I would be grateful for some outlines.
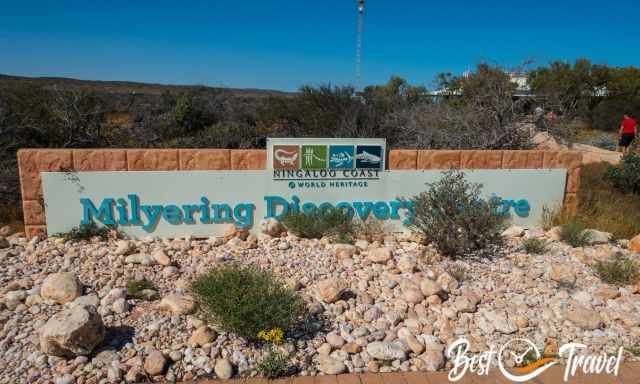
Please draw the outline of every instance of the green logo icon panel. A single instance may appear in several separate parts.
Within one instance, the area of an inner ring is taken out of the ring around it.
[[[301,153],[301,169],[323,169],[327,168],[327,146],[323,145],[303,145]]]

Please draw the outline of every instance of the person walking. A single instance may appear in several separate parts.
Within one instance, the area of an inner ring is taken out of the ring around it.
[[[620,135],[619,145],[619,149],[623,154],[627,153],[631,144],[635,138],[637,134],[637,124],[636,120],[632,119],[628,114],[624,114],[620,127],[619,135]]]

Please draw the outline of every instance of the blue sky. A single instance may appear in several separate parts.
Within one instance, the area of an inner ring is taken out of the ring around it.
[[[280,0],[240,1],[236,0],[174,1],[111,0],[107,1],[0,1],[0,73],[29,76],[56,76],[104,80],[126,80],[147,82],[293,90],[304,84],[354,84],[356,18],[355,0],[288,1]],[[383,83],[394,73],[416,84],[429,86],[436,73],[448,71],[458,73],[482,61],[513,67],[530,57],[543,65],[553,59],[572,60],[584,56],[602,64],[640,66],[639,23],[640,2],[627,0],[598,1],[588,0],[520,1],[476,0],[418,1],[367,0],[362,68],[364,84]]]

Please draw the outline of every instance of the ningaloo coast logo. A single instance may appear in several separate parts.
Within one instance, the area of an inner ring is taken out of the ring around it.
[[[384,152],[382,146],[376,145],[273,145],[273,169],[284,169],[288,170],[307,169],[334,169],[338,170],[359,169],[365,169],[382,170],[384,159]]]
[[[561,358],[565,357],[566,363],[564,374],[564,383],[580,369],[585,374],[598,374],[605,373],[617,376],[622,357],[623,347],[619,348],[617,355],[609,356],[604,353],[599,355],[579,353],[588,346],[578,343],[570,343],[562,345],[557,352],[540,351],[532,341],[524,338],[515,338],[502,345],[499,349],[492,345],[488,351],[474,354],[470,354],[469,350],[470,344],[468,340],[461,338],[452,343],[447,350],[447,354],[453,365],[448,375],[448,379],[452,382],[460,381],[467,373],[474,373],[481,376],[489,374],[492,365],[497,361],[498,370],[507,379],[514,382],[526,382],[540,375],[548,369],[561,363]],[[513,367],[508,368],[504,362],[511,360]]]

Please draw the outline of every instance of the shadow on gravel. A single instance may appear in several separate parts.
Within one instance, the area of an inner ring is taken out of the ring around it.
[[[127,343],[133,342],[133,337],[135,334],[135,328],[128,326],[116,326],[112,327],[106,327],[106,333],[103,345],[109,347],[109,349],[119,350],[123,348]]]

